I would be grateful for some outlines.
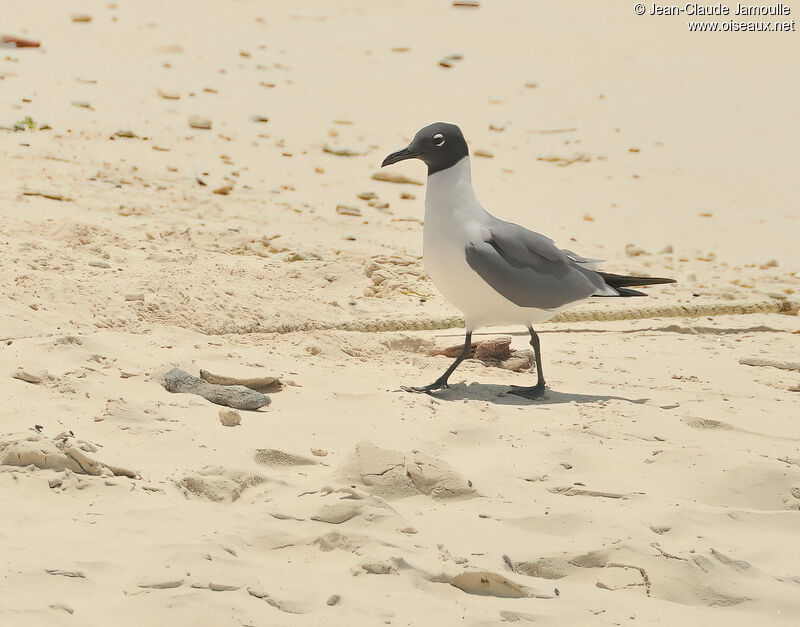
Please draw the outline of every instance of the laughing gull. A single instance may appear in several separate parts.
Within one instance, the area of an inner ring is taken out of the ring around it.
[[[404,387],[406,391],[427,392],[448,387],[448,379],[462,361],[470,355],[472,331],[485,326],[520,324],[527,326],[535,356],[537,383],[532,387],[512,386],[511,393],[533,399],[545,392],[539,337],[532,326],[549,319],[561,311],[592,297],[629,297],[646,295],[629,287],[655,284],[674,283],[674,279],[619,275],[594,270],[592,265],[600,261],[582,257],[568,250],[559,249],[551,239],[520,226],[494,217],[483,208],[473,191],[468,146],[458,125],[438,122],[418,130],[410,145],[385,157],[382,167],[412,158],[421,159],[428,167],[423,238],[423,254],[426,271],[444,297],[464,314],[466,331],[464,347],[452,365],[432,384],[421,387]]]

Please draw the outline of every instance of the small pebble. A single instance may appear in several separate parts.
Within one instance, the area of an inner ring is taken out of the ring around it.
[[[158,88],[157,92],[160,97],[164,99],[175,100],[180,99],[180,93],[174,90],[162,89]]]
[[[207,130],[210,130],[212,127],[212,120],[198,116],[191,116],[189,119],[189,126],[192,128]]]
[[[232,185],[225,185],[220,187],[213,190],[214,195],[215,194],[222,195],[227,195],[232,191],[233,187]]]
[[[359,217],[362,215],[361,211],[356,207],[341,204],[336,206],[336,211],[338,214]]]
[[[334,594],[328,598],[327,603],[328,606],[332,606],[336,605],[340,602],[341,598],[339,594]]]
[[[633,244],[629,244],[625,246],[625,251],[628,256],[639,256],[647,253],[646,251],[640,248]]]
[[[88,23],[92,21],[92,16],[87,14],[79,13],[71,14],[71,17],[72,22],[77,23]]]
[[[223,425],[228,427],[237,426],[241,424],[241,416],[238,410],[229,408],[224,408],[219,410],[219,416],[220,420]]]

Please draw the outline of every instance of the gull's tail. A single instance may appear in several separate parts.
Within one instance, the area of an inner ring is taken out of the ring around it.
[[[675,279],[666,278],[630,276],[616,274],[596,271],[607,285],[617,292],[617,295],[603,294],[596,294],[596,296],[606,297],[611,296],[627,297],[638,296],[646,296],[646,294],[637,290],[628,289],[629,287],[662,284],[675,283]]]

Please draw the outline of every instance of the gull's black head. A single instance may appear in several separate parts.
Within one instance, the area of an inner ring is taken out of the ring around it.
[[[468,147],[461,131],[458,126],[448,123],[438,122],[429,125],[418,131],[411,142],[407,147],[389,155],[383,160],[382,167],[407,159],[416,158],[425,162],[428,167],[428,175],[430,175],[453,166],[464,157],[468,156]]]

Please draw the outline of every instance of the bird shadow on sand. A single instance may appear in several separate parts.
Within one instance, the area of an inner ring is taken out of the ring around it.
[[[551,405],[571,403],[596,403],[616,400],[636,404],[645,404],[649,399],[634,399],[613,395],[566,393],[547,388],[544,395],[532,400],[510,393],[510,387],[505,385],[474,383],[466,384],[456,384],[446,389],[433,392],[431,396],[442,401],[480,400],[502,405],[522,406],[529,405]]]

